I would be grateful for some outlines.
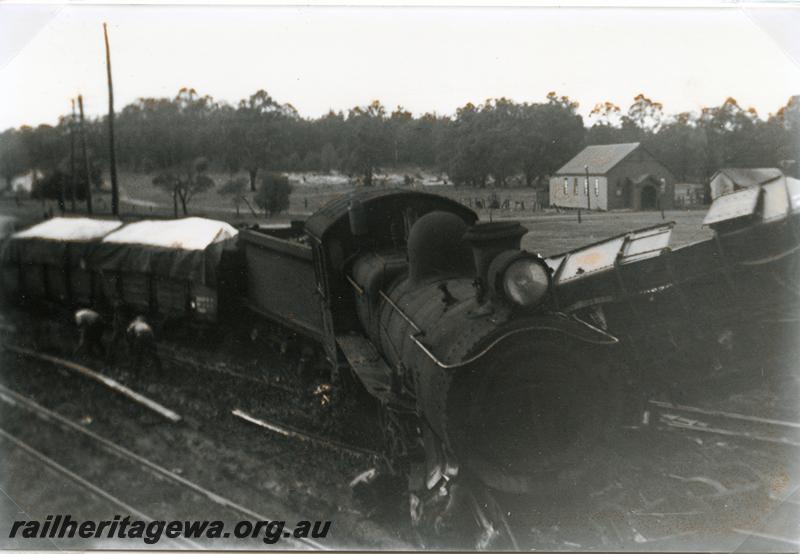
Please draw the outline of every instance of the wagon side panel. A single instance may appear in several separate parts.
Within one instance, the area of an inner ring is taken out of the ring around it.
[[[319,297],[316,291],[316,282],[311,248],[303,244],[285,240],[254,232],[240,232],[240,240],[244,253],[247,270],[246,295],[246,303],[249,308],[270,319],[295,331],[319,341],[323,335],[323,325]]]

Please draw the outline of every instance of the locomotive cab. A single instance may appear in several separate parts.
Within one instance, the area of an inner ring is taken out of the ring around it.
[[[418,218],[432,211],[441,210],[455,214],[469,226],[477,220],[477,214],[456,202],[440,196],[408,190],[380,189],[382,190],[356,191],[339,197],[316,212],[306,221],[305,230],[313,253],[317,295],[320,301],[323,323],[323,341],[327,356],[334,365],[343,363],[338,337],[347,337],[362,331],[353,294],[351,271],[355,260],[366,255],[378,256],[390,272],[404,269],[407,261],[406,246],[409,230]]]

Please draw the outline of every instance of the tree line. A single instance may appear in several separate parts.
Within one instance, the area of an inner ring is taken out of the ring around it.
[[[748,167],[775,166],[797,176],[800,156],[800,108],[797,96],[773,114],[763,117],[729,97],[720,105],[692,113],[666,114],[661,104],[640,93],[626,109],[606,101],[593,107],[590,126],[578,112],[578,102],[551,91],[541,102],[521,103],[505,98],[490,99],[480,104],[467,103],[450,116],[428,113],[416,117],[400,106],[391,111],[378,101],[344,111],[332,111],[318,118],[303,118],[291,104],[278,102],[263,89],[234,105],[200,94],[192,88],[182,88],[174,98],[142,98],[124,107],[116,116],[117,163],[122,169],[155,174],[154,184],[172,192],[176,207],[187,203],[194,194],[213,185],[206,176],[210,169],[246,176],[246,182],[226,185],[255,191],[262,175],[293,171],[344,172],[366,187],[374,183],[376,173],[397,168],[416,167],[440,173],[446,181],[459,186],[532,186],[546,183],[546,178],[587,145],[639,141],[682,181],[706,182],[717,169],[726,166]],[[14,176],[35,168],[50,176],[67,174],[73,118],[65,114],[56,125],[23,126],[0,133],[0,174],[9,185]],[[94,176],[108,164],[108,129],[105,116],[86,121],[86,138]],[[79,188],[94,178],[78,174]]]

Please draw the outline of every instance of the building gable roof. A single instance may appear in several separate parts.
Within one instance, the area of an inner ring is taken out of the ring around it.
[[[628,143],[601,145],[594,145],[586,147],[572,159],[559,169],[555,174],[583,174],[587,165],[591,174],[603,174],[607,173],[641,145],[638,141],[633,143]]]
[[[739,187],[750,187],[760,185],[784,175],[778,168],[722,168],[712,177],[712,181],[720,173],[724,174]]]

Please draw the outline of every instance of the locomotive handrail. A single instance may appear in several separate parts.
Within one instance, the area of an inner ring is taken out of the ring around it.
[[[396,304],[382,289],[379,293],[382,298],[410,325],[417,331],[417,333],[425,334],[423,330]]]
[[[618,338],[603,330],[577,318],[571,318],[575,321],[608,338],[608,341],[593,341],[579,336],[564,329],[547,325],[533,325],[510,330],[494,340],[478,353],[467,359],[452,363],[445,363],[418,338],[427,334],[382,290],[378,294],[417,332],[409,334],[409,337],[425,355],[439,367],[443,369],[457,369],[471,364],[483,357],[498,344],[511,336],[524,332],[537,331],[556,331],[595,344],[615,344],[619,342]],[[352,285],[356,287],[356,282],[350,281]]]
[[[364,294],[364,289],[348,275],[345,275],[346,280],[349,282],[354,289],[360,296]]]
[[[449,364],[442,361],[429,349],[419,340],[418,335],[425,333],[423,332],[409,335],[412,341],[439,367],[443,369],[457,369],[472,364],[484,356],[498,344],[511,336],[524,332],[537,331],[556,331],[581,340],[595,344],[615,344],[619,342],[618,338],[598,328],[579,319],[574,319],[578,322],[607,337],[609,341],[594,341],[579,336],[564,329],[547,325],[533,325],[519,328],[508,331],[493,341],[482,350],[471,357],[461,361]]]

